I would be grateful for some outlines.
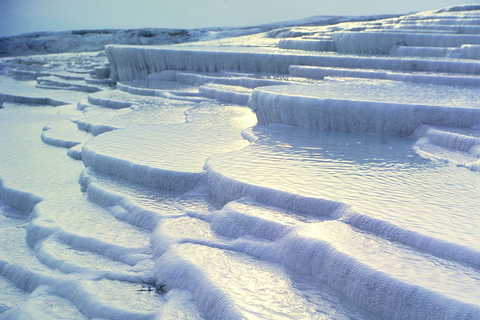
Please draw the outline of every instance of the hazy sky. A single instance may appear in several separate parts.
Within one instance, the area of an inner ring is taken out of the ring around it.
[[[480,4],[480,0],[291,0],[134,0],[0,0],[0,36],[14,35],[34,31],[52,31],[84,29],[158,27],[173,28],[188,28],[234,26],[244,26],[299,19],[319,15],[363,15],[385,13],[406,13],[441,8],[461,4]]]

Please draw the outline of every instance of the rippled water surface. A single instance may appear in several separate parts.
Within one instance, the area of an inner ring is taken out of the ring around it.
[[[480,103],[477,98],[478,94],[478,89],[473,86],[461,86],[421,83],[416,83],[396,81],[355,79],[337,79],[332,78],[317,84],[311,88],[308,86],[288,86],[288,93],[303,96],[307,96],[320,97],[324,99],[345,99],[359,101],[381,102],[420,105],[434,105],[451,107],[480,108]],[[273,87],[261,90],[282,93],[285,89],[281,87]],[[316,86],[320,86],[321,90]]]
[[[24,191],[31,192],[43,197],[56,194],[60,188],[65,193],[78,190],[78,185],[75,172],[81,169],[82,164],[69,158],[63,158],[66,152],[64,148],[54,148],[43,143],[40,139],[43,127],[47,123],[53,124],[57,120],[63,120],[62,116],[58,115],[59,109],[50,106],[20,105],[5,103],[5,109],[1,110],[0,125],[0,144],[1,148],[0,157],[0,177],[5,180],[8,186]],[[45,172],[56,172],[56,179],[51,179]]]
[[[169,90],[176,90],[189,91],[193,92],[198,91],[198,87],[186,84],[181,84],[176,81],[149,80],[147,79],[138,79],[131,81],[122,81],[122,84],[138,88],[154,89]]]
[[[480,175],[474,174],[468,170],[445,164],[428,161],[415,154],[412,148],[413,141],[408,139],[383,136],[311,131],[293,127],[273,125],[253,128],[253,134],[259,138],[254,144],[240,151],[214,157],[209,162],[213,169],[229,177],[248,183],[301,195],[344,202],[352,205],[360,212],[400,226],[436,237],[474,247],[480,245],[480,217],[477,213],[478,197],[480,186]]]

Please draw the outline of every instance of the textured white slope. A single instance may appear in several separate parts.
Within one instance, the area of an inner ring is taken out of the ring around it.
[[[388,80],[410,82],[428,83],[454,85],[465,85],[480,86],[480,77],[473,75],[464,75],[443,73],[421,72],[406,72],[385,70],[371,69],[338,68],[324,67],[300,66],[291,65],[289,69],[289,74],[295,77],[300,77],[316,79],[323,79],[326,77],[348,77],[374,79]]]
[[[478,45],[464,44],[475,41],[480,6],[464,6],[380,20],[316,26],[284,27],[269,32],[215,41],[216,35],[246,34],[254,29],[212,31],[208,42],[176,46],[151,47],[107,46],[113,80],[123,79],[115,89],[103,85],[108,69],[103,54],[42,56],[0,60],[0,72],[19,80],[0,77],[1,98],[31,104],[4,102],[0,114],[0,240],[0,318],[138,319],[480,319],[480,242],[478,209],[479,161]],[[406,43],[394,43],[397,58],[307,51],[339,49],[330,47],[337,36],[347,50],[372,52],[398,38]],[[70,84],[81,88],[90,81],[107,90],[89,95],[59,88]],[[48,106],[60,98],[72,104],[61,107]],[[378,38],[382,41],[359,43],[364,38]],[[36,88],[31,78],[47,83]],[[331,22],[351,21],[332,17]],[[249,100],[250,108],[229,103],[245,104]]]
[[[311,65],[315,66],[379,68],[393,70],[430,71],[475,74],[480,74],[480,63],[471,61],[431,60],[387,58],[340,55],[298,51],[284,51],[272,48],[218,47],[152,47],[106,46],[106,52],[111,62],[112,73],[111,77],[115,80],[131,80],[137,78],[145,78],[148,74],[161,72],[163,70],[187,70],[207,72],[216,72],[222,70],[230,70],[252,72],[276,73],[287,74],[289,65]]]
[[[470,127],[480,122],[480,109],[475,97],[478,90],[474,87],[462,87],[383,81],[341,80],[337,81],[325,81],[321,84],[297,86],[279,86],[254,89],[249,105],[256,113],[260,124],[278,123],[297,126],[310,129],[391,134],[399,136],[409,136],[420,124],[426,124],[459,127]]]
[[[290,210],[345,220],[354,225],[382,235],[444,255],[479,264],[480,258],[476,236],[479,221],[474,213],[476,200],[475,186],[478,182],[478,177],[463,169],[441,165],[437,167],[429,164],[414,154],[409,140],[353,134],[318,132],[280,126],[257,127],[254,133],[258,138],[253,145],[238,151],[223,155],[217,155],[209,159],[206,166],[207,176],[211,194],[224,202],[245,196]],[[450,188],[454,185],[456,192],[448,196]],[[454,225],[447,221],[455,221]]]
[[[207,104],[201,105],[197,108],[192,109],[187,115],[187,123],[175,125],[162,125],[136,126],[103,134],[89,142],[82,148],[82,159],[86,167],[91,167],[101,172],[117,176],[130,181],[144,185],[168,190],[185,191],[198,185],[203,180],[203,166],[207,158],[214,154],[226,152],[244,147],[247,143],[238,132],[250,124],[255,123],[249,110],[245,109],[228,122],[224,122],[222,118],[225,111],[220,108],[212,108]],[[201,116],[205,113],[209,113],[208,122],[193,121],[189,120],[197,115]]]

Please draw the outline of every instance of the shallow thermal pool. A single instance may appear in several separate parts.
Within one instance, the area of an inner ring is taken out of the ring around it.
[[[182,84],[176,81],[153,80],[145,79],[137,79],[130,81],[122,81],[121,83],[127,86],[138,88],[153,89],[186,91],[189,92],[198,92],[198,87],[187,84]]]
[[[368,79],[344,78],[327,78],[322,82],[316,83],[315,86],[289,86],[286,91],[283,86],[275,86],[261,89],[268,92],[298,96],[313,97],[321,99],[335,99],[355,101],[363,101],[402,104],[443,106],[459,108],[479,108],[480,104],[477,98],[478,94],[478,89],[473,86],[462,86],[422,83]]]
[[[413,150],[413,140],[386,136],[315,131],[280,125],[255,126],[250,132],[258,139],[251,145],[241,150],[212,157],[207,161],[207,170],[213,171],[240,182],[302,196],[339,201],[353,206],[358,212],[431,237],[438,238],[472,248],[480,246],[480,218],[477,213],[478,193],[480,186],[480,176],[465,169],[439,162],[433,162],[419,157]]]

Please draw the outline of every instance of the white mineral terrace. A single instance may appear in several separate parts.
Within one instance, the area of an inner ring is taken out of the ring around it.
[[[480,54],[480,6],[463,6],[380,20],[359,22],[332,21],[330,25],[287,27],[239,37],[167,46],[140,46],[108,45],[103,52],[1,58],[0,64],[0,319],[436,319],[480,319]]]

